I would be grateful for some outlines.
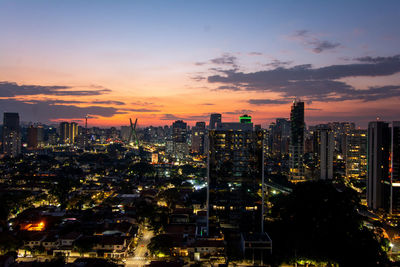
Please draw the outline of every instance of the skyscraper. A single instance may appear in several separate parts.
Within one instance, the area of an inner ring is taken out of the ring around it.
[[[204,154],[205,150],[204,148],[205,144],[205,139],[206,129],[205,122],[197,122],[195,127],[192,128],[192,138],[191,147],[193,152],[195,153]]]
[[[172,128],[173,153],[175,158],[180,159],[184,159],[188,154],[187,133],[187,123],[186,123],[181,120],[178,120],[173,123]]]
[[[295,181],[304,180],[304,168],[303,164],[304,144],[304,130],[305,126],[304,119],[304,102],[302,102],[295,100],[291,108],[290,121],[291,119],[291,130],[290,141],[289,154],[290,158],[289,161],[290,179]]]
[[[271,124],[271,145],[272,153],[275,155],[279,155],[279,156],[287,154],[289,149],[290,131],[290,126],[291,128],[290,122],[288,119],[282,118],[278,118],[277,117],[276,122],[277,123]]]
[[[218,225],[222,228],[236,228],[245,231],[261,232],[261,227],[263,204],[263,192],[262,188],[263,178],[263,131],[253,131],[253,123],[219,123],[216,129],[209,132],[208,196],[208,206],[209,224],[214,225]]]
[[[27,134],[28,148],[32,149],[36,149],[38,146],[38,128],[32,125],[28,128]]]
[[[221,123],[222,115],[217,113],[214,113],[210,115],[210,121],[209,128],[210,130],[215,129],[216,129],[216,127],[217,123]]]
[[[252,117],[246,114],[242,116],[239,118],[240,123],[252,123],[251,118]]]
[[[335,149],[339,154],[343,154],[344,155],[346,151],[346,137],[351,131],[355,129],[355,124],[351,122],[331,122],[333,123],[328,123],[329,128],[333,131],[335,140]]]
[[[319,149],[319,163],[320,175],[320,179],[325,180],[332,180],[333,178],[333,169],[334,145],[334,135],[332,131],[332,130],[325,128],[317,130],[319,131],[320,140]]]
[[[61,122],[59,127],[60,137],[62,143],[67,143],[71,144],[75,142],[75,138],[77,137],[78,133],[78,124],[74,122],[69,123],[67,122]]]
[[[391,151],[391,199],[390,212],[393,214],[400,215],[400,121],[395,121],[392,123],[391,140],[392,138]]]
[[[368,170],[367,193],[367,201],[368,207],[374,210],[382,209],[389,212],[390,206],[390,175],[389,171],[390,165],[389,166],[391,143],[391,131],[388,123],[379,121],[369,122],[368,133]]]
[[[15,157],[21,153],[21,136],[19,122],[19,114],[17,113],[4,113],[3,122],[3,153],[11,157]]]
[[[346,137],[346,150],[345,155],[346,153],[346,178],[356,179],[365,178],[367,173],[367,130],[351,130],[349,134]]]

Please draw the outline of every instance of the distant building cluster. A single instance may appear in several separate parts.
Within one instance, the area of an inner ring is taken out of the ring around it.
[[[104,128],[82,126],[75,122],[61,122],[57,125],[44,125],[37,123],[21,123],[19,113],[4,113],[2,131],[2,159],[11,159],[28,155],[32,157],[46,156],[58,160],[48,170],[35,175],[41,179],[52,179],[57,176],[53,170],[74,166],[72,177],[79,177],[79,168],[85,174],[85,178],[78,178],[82,184],[76,189],[87,194],[88,198],[74,203],[81,208],[97,209],[111,196],[119,196],[112,207],[113,211],[128,214],[139,193],[144,195],[145,189],[156,190],[149,196],[145,195],[146,201],[173,211],[163,229],[163,238],[172,239],[175,245],[171,251],[174,255],[199,257],[224,254],[223,240],[235,240],[241,244],[244,255],[252,251],[252,246],[259,246],[263,253],[272,251],[272,242],[264,228],[268,198],[277,192],[291,193],[293,183],[322,180],[329,181],[343,181],[357,190],[363,201],[372,213],[400,216],[400,122],[371,121],[366,129],[357,128],[354,122],[334,122],[307,126],[305,122],[305,103],[296,99],[291,106],[290,118],[278,118],[266,128],[253,124],[251,115],[244,114],[232,122],[223,121],[222,114],[211,114],[209,124],[203,121],[198,122],[192,127],[182,120],[178,120],[167,126],[139,128],[131,119],[131,126]],[[102,251],[103,246],[109,246],[109,257],[128,258],[130,249],[135,246],[136,236],[141,230],[138,226],[139,214],[133,213],[134,220],[124,217],[112,217],[111,223],[101,221],[103,232],[80,235],[75,232],[65,235],[43,231],[40,220],[20,222],[26,231],[43,232],[24,240],[25,248],[35,248],[38,241],[47,250],[65,255],[77,254],[74,242],[89,240],[91,245],[87,252],[96,256],[105,255]],[[164,192],[176,187],[170,185],[183,178],[179,195],[170,196]],[[185,203],[190,200],[192,211],[178,210],[175,201]],[[45,183],[35,185],[38,191],[52,192],[51,187],[41,188]],[[91,159],[89,155],[100,158],[94,162],[79,162],[82,156],[85,160]],[[197,191],[204,193],[205,199],[198,201],[194,197]],[[117,162],[108,167],[104,155]],[[118,231],[118,238],[109,238],[109,231]],[[120,232],[121,220],[127,228]],[[127,190],[128,194],[119,195],[118,192]],[[134,201],[124,202],[133,197]]]

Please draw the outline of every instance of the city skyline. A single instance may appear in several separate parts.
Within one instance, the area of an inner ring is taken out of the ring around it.
[[[277,118],[289,118],[292,101],[296,97],[305,102],[305,123],[312,125],[333,121],[353,121],[363,128],[378,117],[385,121],[396,120],[400,90],[399,30],[396,25],[400,5],[395,1],[386,1],[385,5],[370,1],[320,3],[313,1],[298,3],[286,1],[278,3],[255,1],[250,4],[244,1],[192,2],[175,1],[168,3],[157,1],[153,3],[121,1],[117,3],[102,1],[91,2],[71,1],[65,2],[37,1],[1,1],[0,20],[3,37],[0,46],[0,112],[18,112],[22,121],[53,123],[57,124],[61,121],[75,121],[83,125],[85,115],[90,114],[89,125],[106,127],[128,125],[130,118],[139,118],[138,126],[165,125],[181,119],[193,126],[198,121],[208,121],[210,113],[221,113],[224,121],[237,121],[238,115],[251,114],[255,124],[260,124],[264,127]]]

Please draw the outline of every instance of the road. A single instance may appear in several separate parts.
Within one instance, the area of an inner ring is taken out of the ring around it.
[[[134,255],[135,256],[126,258],[126,262],[125,265],[129,267],[136,267],[145,266],[148,262],[146,258],[147,246],[150,242],[150,240],[153,236],[153,232],[144,228],[142,232],[143,234],[142,238],[139,239],[137,247]]]

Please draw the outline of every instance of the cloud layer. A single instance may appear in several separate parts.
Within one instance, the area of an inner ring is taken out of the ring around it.
[[[51,101],[20,101],[12,99],[0,99],[0,113],[7,112],[18,112],[23,121],[34,121],[47,122],[58,119],[65,119],[84,118],[87,113],[93,116],[111,117],[119,112],[116,108],[110,107],[94,106],[80,107],[73,105],[67,105],[55,104]]]
[[[333,42],[326,40],[322,40],[314,35],[312,35],[309,31],[305,30],[299,30],[294,33],[294,34],[290,36],[290,39],[301,42],[305,47],[310,48],[313,52],[318,54],[328,50],[332,50],[341,46],[341,44],[337,42]]]
[[[299,65],[289,68],[280,67],[270,70],[266,70],[248,73],[241,72],[236,69],[226,70],[220,70],[219,74],[215,75],[211,75],[207,77],[209,83],[217,84],[216,90],[233,90],[262,91],[279,93],[282,98],[291,98],[300,97],[308,102],[317,101],[334,102],[338,101],[353,100],[372,101],[400,96],[400,85],[390,85],[378,87],[371,87],[365,90],[360,90],[338,79],[350,77],[374,77],[391,75],[400,72],[400,55],[389,57],[371,57],[357,58],[355,63],[344,65],[334,65],[318,68],[314,68],[309,64]],[[248,101],[252,104],[282,104],[287,100],[255,99]]]
[[[40,95],[63,96],[90,96],[101,95],[106,93],[111,92],[111,90],[98,86],[89,86],[89,90],[77,90],[73,87],[67,86],[51,86],[29,85],[19,85],[16,83],[4,81],[0,83],[0,97],[10,97],[32,95]]]

